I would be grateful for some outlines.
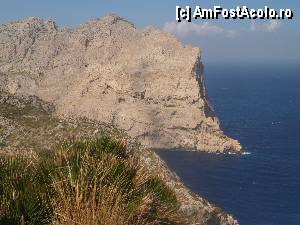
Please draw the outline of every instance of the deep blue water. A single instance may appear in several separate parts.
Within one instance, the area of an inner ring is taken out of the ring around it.
[[[238,219],[241,225],[300,225],[300,68],[295,65],[238,65],[215,65],[211,64],[205,68],[206,80],[209,98],[226,134],[239,140],[249,155],[216,155],[198,152],[160,151],[159,153],[168,164],[181,178],[185,184],[195,192],[232,214]]]

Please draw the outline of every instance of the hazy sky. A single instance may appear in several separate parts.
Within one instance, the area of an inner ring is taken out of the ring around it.
[[[90,19],[103,16],[111,13],[115,13],[135,23],[137,27],[142,27],[150,25],[169,31],[176,35],[179,39],[188,44],[200,47],[202,50],[202,61],[207,62],[273,62],[277,63],[296,62],[300,62],[300,22],[298,14],[300,13],[300,0],[271,1],[263,0],[235,1],[231,0],[221,1],[194,1],[167,1],[159,0],[148,1],[102,0],[85,1],[73,0],[53,0],[49,1],[33,0],[0,0],[0,22],[2,23],[32,16],[37,17],[54,19],[59,25],[64,26],[75,27],[85,22]],[[175,9],[176,5],[184,6],[188,5],[192,6],[199,5],[202,7],[211,8],[215,5],[219,5],[224,8],[235,8],[239,5],[245,5],[251,8],[264,8],[265,5],[275,9],[284,8],[289,8],[293,10],[295,17],[291,20],[272,21],[268,20],[252,21],[248,20],[197,20],[190,24],[180,24],[175,21]]]

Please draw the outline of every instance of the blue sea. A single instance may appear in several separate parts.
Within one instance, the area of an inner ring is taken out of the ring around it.
[[[172,151],[159,151],[158,153],[181,178],[184,183],[192,190],[233,215],[243,225],[300,225],[300,67],[295,64],[242,64],[238,65],[222,64],[207,64],[205,68],[205,76],[209,99],[212,104],[226,134],[240,141],[243,147],[250,154],[240,155],[219,155],[196,152]]]

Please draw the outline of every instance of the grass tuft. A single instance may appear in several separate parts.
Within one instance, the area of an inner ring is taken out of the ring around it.
[[[140,166],[132,162],[127,154],[125,142],[106,135],[104,135],[97,139],[90,141],[66,141],[48,153],[37,157],[33,154],[26,156],[19,153],[12,155],[1,155],[0,160],[0,224],[42,224],[65,225],[73,224],[96,225],[137,225],[150,224],[182,224],[177,214],[178,206],[175,195],[158,177],[152,176]]]

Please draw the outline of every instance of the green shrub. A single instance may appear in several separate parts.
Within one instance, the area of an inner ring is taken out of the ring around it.
[[[0,224],[45,224],[64,225],[70,224],[99,225],[116,225],[125,224],[129,225],[156,224],[175,224],[179,223],[176,198],[173,192],[158,178],[152,176],[139,166],[132,162],[126,152],[126,146],[123,142],[109,136],[104,135],[97,139],[90,141],[81,141],[65,142],[48,153],[38,157],[25,157],[21,154],[9,155],[2,155],[0,161],[0,201]]]
[[[25,155],[17,154],[13,156],[9,155],[2,155],[0,159],[0,224],[18,224],[26,222],[26,224],[50,224],[52,215],[51,205],[47,193],[48,188],[42,173],[38,168],[38,164],[34,158],[23,156]]]

